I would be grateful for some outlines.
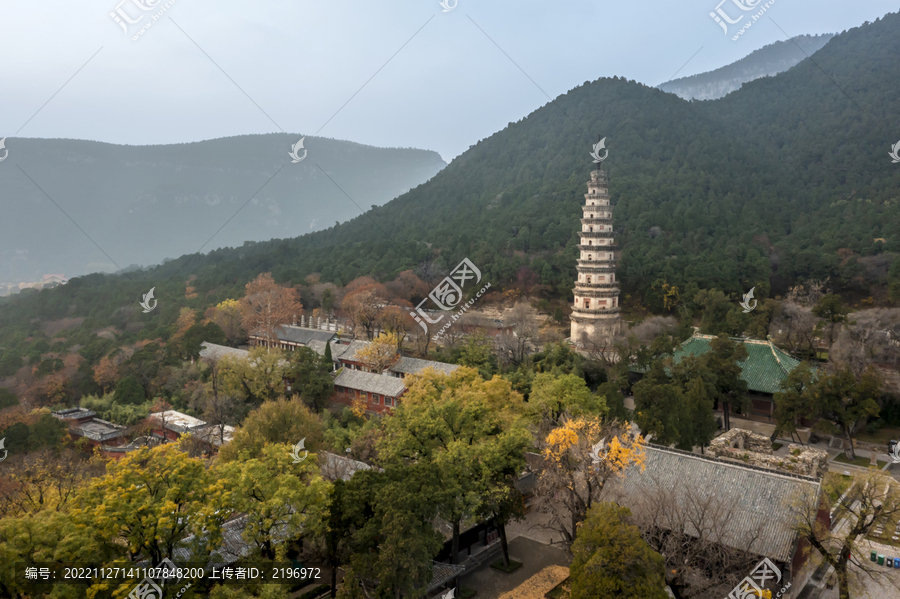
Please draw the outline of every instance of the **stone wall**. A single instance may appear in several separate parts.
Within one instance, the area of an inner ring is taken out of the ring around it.
[[[711,441],[709,448],[711,453],[717,457],[736,461],[754,466],[821,478],[827,470],[828,455],[826,451],[795,444],[788,445],[788,455],[773,455],[770,438],[742,429],[733,429]]]

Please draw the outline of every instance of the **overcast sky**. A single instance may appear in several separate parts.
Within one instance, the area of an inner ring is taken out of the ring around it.
[[[0,0],[0,94],[0,137],[78,138],[124,144],[178,143],[250,133],[285,132],[329,137],[380,146],[434,149],[449,161],[472,145],[584,81],[618,75],[650,85],[724,66],[763,46],[794,35],[839,32],[898,9],[895,0],[840,1],[776,0],[764,17],[735,42],[709,16],[719,0],[517,1],[460,0],[454,9],[445,13],[437,0],[393,0],[386,2],[331,0],[265,0],[261,2],[226,0],[177,0],[135,42],[132,38],[168,0],[40,0]],[[110,15],[117,7],[132,20],[145,15],[125,33]],[[742,13],[732,2],[753,3],[760,0],[726,0],[721,9],[734,19]],[[156,5],[150,12],[141,11],[138,4]]]

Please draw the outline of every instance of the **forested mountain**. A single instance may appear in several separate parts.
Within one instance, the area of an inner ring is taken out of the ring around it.
[[[895,14],[836,36],[815,57],[782,74],[753,81],[725,98],[707,102],[688,102],[654,88],[617,78],[587,82],[470,148],[428,182],[348,222],[313,234],[187,256],[125,278],[94,275],[37,295],[14,311],[47,318],[87,315],[108,319],[111,306],[132,306],[151,285],[184,303],[184,281],[193,274],[191,285],[204,301],[226,297],[259,272],[272,271],[279,282],[297,284],[312,272],[342,285],[363,274],[385,279],[430,259],[451,267],[468,256],[496,287],[524,276],[551,287],[552,292],[566,297],[573,283],[580,209],[591,169],[590,146],[602,134],[610,153],[606,161],[622,259],[619,279],[625,293],[658,308],[653,283],[664,280],[681,287],[717,288],[733,294],[757,286],[757,297],[784,291],[797,280],[829,277],[837,290],[868,294],[876,283],[866,278],[863,260],[900,249],[900,168],[886,155],[899,134],[900,16]],[[2,310],[0,324],[12,313]]]
[[[693,99],[704,100],[720,98],[738,89],[745,83],[762,77],[771,76],[784,72],[821,49],[833,36],[832,34],[798,36],[788,41],[779,41],[757,50],[740,60],[715,70],[677,79],[661,84],[659,88],[687,100]]]
[[[3,201],[0,222],[0,284],[39,280],[44,273],[63,273],[70,277],[98,271],[115,271],[133,264],[148,265],[196,251],[246,203],[239,215],[218,233],[204,251],[256,241],[301,235],[360,214],[355,202],[364,209],[384,203],[430,178],[446,165],[435,151],[376,147],[312,136],[305,138],[306,159],[294,164],[288,154],[300,135],[274,134],[239,136],[185,144],[146,146],[125,146],[79,140],[7,138],[9,156],[0,169],[0,197]],[[89,239],[73,225],[62,210],[109,255],[105,257]]]

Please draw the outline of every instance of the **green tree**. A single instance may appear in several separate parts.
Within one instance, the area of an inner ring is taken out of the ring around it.
[[[713,414],[713,402],[709,394],[706,382],[701,378],[695,378],[689,385],[683,396],[685,404],[685,421],[676,447],[690,452],[696,446],[700,446],[702,451],[716,435],[717,427]]]
[[[634,417],[643,434],[652,434],[657,442],[666,445],[680,442],[687,417],[683,391],[677,383],[670,382],[663,370],[662,362],[656,364],[644,378],[633,386],[634,398]]]
[[[817,426],[829,433],[842,434],[847,441],[851,459],[855,459],[855,452],[851,437],[857,426],[873,416],[877,416],[880,410],[876,398],[880,396],[881,380],[874,366],[870,366],[858,379],[850,367],[838,367],[834,372],[819,377],[807,390],[812,416],[823,419]]]
[[[576,539],[572,546],[573,560],[571,567],[571,599],[595,599],[601,597],[614,597],[624,599],[666,599],[664,565],[664,559],[660,554],[652,550],[642,538],[638,528],[629,522],[630,510],[612,503],[603,502],[594,505],[590,510],[587,518],[579,529]]]
[[[706,370],[715,376],[711,391],[711,398],[722,403],[725,423],[725,431],[730,430],[730,411],[732,406],[739,406],[742,410],[746,410],[748,406],[747,393],[747,383],[742,378],[742,368],[740,363],[746,360],[748,355],[743,343],[731,340],[727,335],[720,333],[717,338],[710,341],[710,351],[703,355],[702,359]]]
[[[792,370],[780,384],[780,390],[774,394],[774,415],[776,422],[776,427],[772,437],[773,441],[778,436],[785,433],[790,433],[792,441],[797,435],[797,425],[801,418],[814,419],[809,390],[814,380],[814,373],[808,362],[803,362],[796,368]]]
[[[451,524],[453,532],[451,562],[458,563],[460,526],[464,518],[476,515],[484,506],[484,498],[499,487],[505,487],[508,477],[516,475],[524,468],[524,453],[532,442],[523,422],[519,417],[522,407],[522,397],[512,390],[508,382],[496,377],[490,381],[483,381],[473,369],[463,368],[448,376],[433,372],[426,373],[412,382],[399,407],[384,421],[385,433],[378,448],[382,463],[399,465],[414,463],[435,468],[442,478],[436,502],[440,514]]]
[[[285,380],[290,364],[281,350],[258,347],[251,350],[248,357],[225,356],[219,360],[218,369],[220,384],[219,393],[238,394],[257,405],[284,395],[285,391]]]
[[[457,363],[463,366],[474,368],[486,379],[491,377],[497,370],[497,360],[495,355],[492,350],[490,340],[483,334],[476,334],[468,337],[461,350]]]
[[[106,551],[113,550],[130,560],[146,558],[155,564],[172,555],[175,548],[189,535],[203,535],[205,545],[216,548],[221,540],[221,523],[226,514],[216,514],[219,494],[212,476],[202,461],[188,456],[178,444],[167,444],[151,449],[143,448],[129,453],[119,461],[108,463],[108,474],[95,480],[78,494],[71,511],[78,524],[89,529],[96,538],[101,540]]]
[[[330,485],[320,477],[314,453],[298,464],[293,464],[292,445],[268,442],[259,452],[244,450],[238,454],[238,459],[225,463],[215,472],[224,487],[224,503],[233,514],[245,514],[246,522],[242,535],[254,554],[266,560],[286,559],[286,545],[304,535],[313,538],[322,533]]]
[[[290,362],[286,374],[292,381],[292,390],[300,394],[301,398],[317,412],[321,412],[325,407],[334,390],[333,380],[329,374],[333,366],[330,356],[330,346],[326,346],[326,355],[323,357],[305,346],[289,353]]]
[[[833,343],[834,337],[834,330],[837,324],[845,321],[849,311],[842,299],[836,294],[830,293],[822,296],[812,310],[813,314],[825,320],[828,324],[827,342],[829,349]]]
[[[597,394],[593,394],[587,386],[583,378],[573,374],[556,375],[544,371],[535,375],[530,396],[524,411],[533,423],[539,423],[545,420],[548,425],[555,425],[563,411],[573,415],[588,414],[604,416],[608,411],[605,398]],[[547,430],[542,430],[545,435]]]
[[[135,377],[130,375],[121,379],[115,387],[114,396],[114,400],[117,404],[126,405],[140,405],[146,401],[146,396],[144,388]]]
[[[292,446],[305,438],[305,449],[315,453],[321,445],[322,437],[322,424],[320,418],[306,406],[299,397],[295,396],[289,400],[282,398],[264,403],[257,409],[249,413],[240,426],[234,430],[232,441],[220,449],[219,459],[225,462],[235,460],[242,452],[247,452],[251,455],[260,455],[266,443],[283,443]]]

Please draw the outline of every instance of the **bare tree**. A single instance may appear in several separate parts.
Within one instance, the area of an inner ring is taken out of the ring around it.
[[[773,318],[770,328],[770,334],[776,341],[787,345],[792,353],[806,353],[811,356],[815,354],[816,340],[816,331],[821,319],[813,314],[811,308],[795,302],[786,301],[781,304],[780,312]]]
[[[871,364],[884,364],[896,369],[900,366],[900,308],[891,309],[877,308],[853,313],[851,321],[844,326],[832,347],[830,358],[836,362],[846,364],[859,376]]]
[[[829,526],[822,522],[821,513],[828,508],[818,494],[809,494],[796,504],[797,519],[796,530],[836,572],[840,599],[850,599],[850,589],[866,580],[874,581],[884,586],[891,586],[900,592],[900,585],[895,577],[887,576],[884,567],[871,562],[866,554],[867,548],[863,539],[879,529],[893,526],[900,514],[900,482],[873,470],[855,477],[853,490],[839,499],[834,513],[843,515]]]
[[[805,307],[811,307],[817,304],[820,299],[826,292],[826,285],[828,284],[829,278],[822,280],[810,279],[790,288],[785,301]]]
[[[632,474],[642,477],[641,493],[629,493],[626,500],[619,485],[611,485],[609,495],[605,496],[629,507],[645,541],[666,559],[666,582],[682,599],[720,599],[726,596],[753,568],[760,559],[762,548],[761,538],[765,524],[761,520],[758,525],[747,527],[734,527],[735,522],[747,522],[744,506],[739,503],[724,500],[718,493],[699,493],[685,481],[673,483],[655,473],[645,472]]]
[[[521,364],[530,351],[537,336],[539,328],[538,323],[533,310],[527,302],[520,301],[515,304],[504,320],[504,325],[510,327],[511,331],[501,333],[496,340],[496,347],[499,361],[514,366]]]

